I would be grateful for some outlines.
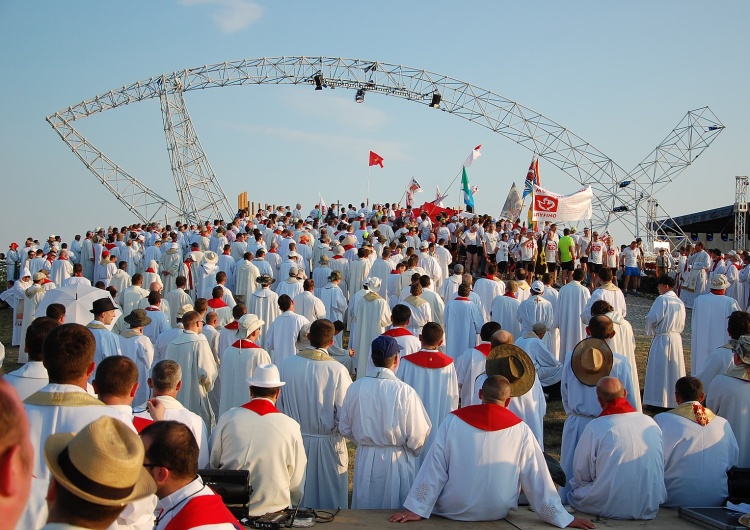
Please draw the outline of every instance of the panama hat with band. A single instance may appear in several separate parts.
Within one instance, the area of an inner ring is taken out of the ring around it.
[[[601,378],[609,376],[613,365],[613,352],[603,339],[587,338],[577,344],[571,355],[571,367],[574,374],[581,383],[587,386],[595,386]]]
[[[535,368],[531,359],[526,352],[519,347],[512,344],[502,344],[492,349],[487,357],[486,364],[486,370],[487,376],[502,375],[511,383],[511,397],[515,397],[523,395],[531,389],[534,383],[536,374]]]

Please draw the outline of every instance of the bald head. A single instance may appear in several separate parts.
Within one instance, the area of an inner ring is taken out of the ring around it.
[[[499,330],[492,335],[490,340],[492,349],[496,347],[503,344],[514,344],[514,340],[513,335],[509,332],[505,330]]]
[[[620,380],[614,377],[604,377],[596,384],[596,390],[597,396],[602,408],[606,408],[607,405],[617,398],[622,398],[626,397],[627,393]]]
[[[150,291],[152,291],[161,292],[163,287],[161,283],[155,281],[150,284]]]
[[[511,396],[511,384],[505,377],[498,375],[487,377],[479,392],[479,396],[483,403],[490,403],[503,406],[507,406]]]

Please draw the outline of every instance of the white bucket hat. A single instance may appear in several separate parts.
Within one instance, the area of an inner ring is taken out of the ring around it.
[[[236,332],[236,338],[244,339],[251,335],[254,331],[260,328],[265,322],[255,315],[253,314],[246,314],[238,320],[238,329]]]
[[[261,364],[256,367],[252,377],[246,379],[249,386],[252,386],[264,388],[277,388],[285,385],[285,383],[280,380],[280,375],[277,367],[273,364]]]

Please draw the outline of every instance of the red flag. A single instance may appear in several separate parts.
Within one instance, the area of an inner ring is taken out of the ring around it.
[[[379,165],[382,169],[383,167],[383,163],[384,159],[379,155],[372,151],[370,151],[369,158],[369,166]]]

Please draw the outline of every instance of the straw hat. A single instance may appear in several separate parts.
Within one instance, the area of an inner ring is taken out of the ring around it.
[[[206,251],[204,254],[203,258],[205,262],[213,264],[218,262],[218,256],[215,252],[211,251]]]
[[[594,386],[598,383],[600,379],[609,375],[611,371],[613,363],[613,354],[610,348],[604,340],[593,338],[586,338],[577,344],[572,353],[571,362],[572,371],[578,380],[583,384],[587,386]]]
[[[329,264],[330,260],[329,256],[325,254],[323,254],[319,259],[319,264],[323,266],[327,266]]]
[[[156,486],[152,478],[143,466],[145,451],[139,436],[123,422],[108,416],[104,416],[85,426],[79,433],[62,433],[49,435],[44,446],[44,455],[48,468],[59,484],[79,498],[92,503],[105,506],[122,506],[155,493]]]
[[[710,283],[710,290],[726,290],[730,285],[725,275],[723,274],[716,274],[711,278]]]
[[[260,328],[265,322],[255,315],[253,314],[246,314],[239,319],[238,324],[238,329],[235,334],[237,338],[244,339],[251,335],[256,330]]]
[[[262,274],[256,278],[256,282],[262,286],[270,286],[273,282],[274,284],[275,280],[271,275],[267,274]]]
[[[187,312],[194,311],[194,306],[191,304],[184,304],[178,309],[176,314],[176,318],[180,319],[184,317],[184,316]]]
[[[124,317],[124,321],[128,324],[133,328],[138,327],[146,326],[150,324],[152,320],[146,313],[146,311],[142,309],[133,309],[130,314]]]
[[[277,388],[285,385],[285,382],[280,381],[280,375],[277,367],[273,364],[261,364],[256,367],[252,377],[246,379],[247,385],[264,388]]]
[[[530,357],[519,347],[512,344],[501,344],[491,350],[487,357],[486,364],[486,372],[488,376],[501,375],[508,379],[511,385],[511,396],[515,397],[523,395],[531,389],[534,383],[536,374],[534,365]]]

